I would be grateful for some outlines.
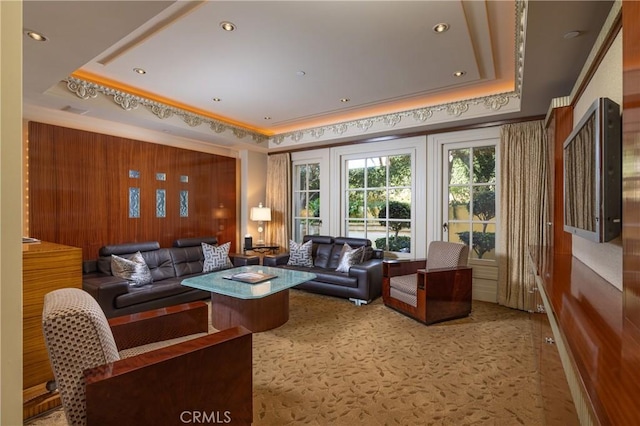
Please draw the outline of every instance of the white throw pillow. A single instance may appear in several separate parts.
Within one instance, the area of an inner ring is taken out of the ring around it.
[[[218,246],[214,246],[203,242],[201,243],[204,256],[203,272],[205,273],[225,269],[232,268],[233,265],[229,257],[230,242]]]
[[[114,276],[128,280],[131,287],[138,287],[153,283],[153,281],[150,270],[140,252],[138,251],[129,259],[124,258],[116,255],[112,255],[111,260],[111,269]]]
[[[338,267],[337,266],[336,271],[345,273],[349,272],[350,267],[357,264],[361,263],[363,258],[364,250],[364,246],[359,247],[355,249],[351,248],[346,242],[341,251]]]
[[[287,265],[309,267],[313,267],[312,248],[312,239],[303,244],[290,240],[290,248],[289,259]]]

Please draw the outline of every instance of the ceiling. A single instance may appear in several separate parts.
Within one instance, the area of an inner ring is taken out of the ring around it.
[[[37,42],[25,36],[23,43],[24,116],[28,119],[84,128],[112,128],[114,133],[134,130],[151,140],[189,139],[217,147],[271,151],[429,129],[546,114],[551,99],[569,94],[613,2],[609,1],[350,1],[338,2],[316,1],[23,1],[23,28],[44,34],[48,41]],[[445,22],[450,28],[439,34],[432,28]],[[235,31],[222,30],[221,22],[233,23]],[[579,31],[577,38],[564,37],[571,31]],[[134,72],[135,67],[145,70],[145,75]]]

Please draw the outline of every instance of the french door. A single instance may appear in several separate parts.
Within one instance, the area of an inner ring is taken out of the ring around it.
[[[496,238],[498,214],[497,185],[497,139],[446,143],[442,144],[442,179],[443,187],[441,235],[443,241],[460,242],[469,246],[469,263],[474,269],[474,299],[485,300],[495,302],[497,285]]]

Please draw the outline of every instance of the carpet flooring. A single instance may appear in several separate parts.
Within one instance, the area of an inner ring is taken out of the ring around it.
[[[489,303],[474,301],[472,314],[467,318],[426,326],[385,307],[380,298],[367,306],[357,307],[345,300],[292,290],[290,298],[290,320],[282,327],[253,335],[254,375],[254,425],[261,425],[498,425],[543,425],[544,419],[538,374],[532,341],[532,325],[528,314]],[[56,410],[24,424],[31,426],[54,426],[66,424],[62,410]]]

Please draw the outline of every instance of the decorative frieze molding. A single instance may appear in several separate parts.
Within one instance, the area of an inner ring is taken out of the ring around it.
[[[175,115],[181,119],[186,124],[191,127],[196,127],[206,123],[211,130],[217,133],[222,133],[229,130],[236,138],[241,139],[250,136],[253,141],[258,144],[264,143],[268,140],[268,136],[220,121],[148,99],[70,76],[65,80],[67,89],[83,100],[87,100],[102,95],[112,98],[113,102],[126,111],[136,110],[141,105],[160,119],[166,119]]]
[[[364,133],[371,129],[375,124],[382,124],[386,127],[391,128],[398,125],[402,122],[411,121],[407,124],[421,124],[434,117],[434,114],[442,112],[454,117],[459,117],[470,111],[472,106],[480,105],[488,110],[497,111],[508,105],[511,99],[519,99],[519,94],[515,92],[510,92],[490,96],[411,110],[353,121],[335,124],[276,135],[270,138],[270,142],[280,146],[287,138],[294,142],[301,142],[306,135],[319,139],[328,131],[338,136],[342,136],[353,130]]]
[[[527,0],[516,0],[515,67],[515,86],[513,91],[483,97],[424,107],[324,126],[292,131],[271,136],[155,101],[70,76],[65,80],[67,89],[83,100],[87,100],[101,95],[112,98],[113,102],[126,111],[136,110],[140,105],[160,119],[166,119],[175,115],[191,128],[205,124],[215,133],[228,132],[238,139],[249,137],[257,144],[272,143],[279,146],[288,139],[294,143],[307,142],[320,139],[329,134],[340,136],[363,134],[375,128],[377,131],[402,126],[421,125],[435,119],[435,115],[445,115],[455,119],[478,116],[478,106],[490,112],[495,112],[507,107],[512,99],[520,99],[521,95],[524,57]]]

